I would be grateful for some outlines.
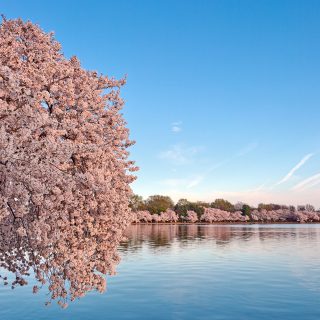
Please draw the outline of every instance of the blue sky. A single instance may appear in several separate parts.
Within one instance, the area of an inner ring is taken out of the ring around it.
[[[311,203],[320,208],[320,131],[319,127],[320,109],[320,2],[311,0],[223,1],[132,1],[22,1],[0,1],[0,11],[9,18],[21,17],[39,24],[46,31],[55,31],[57,40],[61,42],[66,56],[77,55],[85,68],[95,70],[116,77],[128,76],[128,82],[122,93],[126,103],[124,113],[131,131],[131,137],[137,141],[130,153],[141,169],[132,189],[145,197],[152,194],[170,195],[175,200],[182,198],[205,200],[213,200],[218,197],[255,204],[261,201],[292,204]]]

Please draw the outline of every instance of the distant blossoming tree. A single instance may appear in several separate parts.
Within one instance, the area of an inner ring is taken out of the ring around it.
[[[307,222],[320,222],[320,213],[313,211],[292,211],[289,209],[281,209],[268,211],[265,209],[259,211],[254,209],[251,215],[251,220],[257,222],[298,222],[302,223]]]
[[[168,209],[160,214],[160,218],[159,222],[177,222],[179,218],[177,214],[173,210],[169,209]]]
[[[33,269],[38,280],[42,283],[48,282],[52,299],[57,298],[62,306],[66,306],[67,300],[83,296],[87,291],[95,289],[101,291],[105,288],[104,274],[113,273],[119,260],[117,248],[123,232],[132,217],[128,206],[132,192],[129,185],[135,178],[130,172],[137,170],[133,162],[128,160],[127,148],[134,143],[128,139],[129,132],[120,112],[123,102],[118,93],[125,80],[115,80],[91,71],[82,70],[79,60],[75,57],[68,59],[63,56],[60,45],[54,38],[52,33],[46,34],[37,25],[19,20],[7,20],[3,18],[0,28],[0,266],[15,274],[12,286],[25,284],[29,269]],[[8,283],[7,277],[2,276],[4,283]]]
[[[149,223],[147,222],[152,222],[152,216],[149,211],[138,211],[135,213],[137,218],[137,222],[144,222]]]
[[[189,210],[187,212],[186,219],[185,217],[186,221],[187,221],[191,223],[194,223],[198,221],[198,216],[196,212]]]
[[[201,221],[210,223],[217,222],[244,222],[248,220],[249,220],[249,218],[244,216],[242,216],[241,211],[231,212],[226,211],[214,208],[205,208],[204,214],[201,217]]]
[[[152,221],[155,222],[161,222],[160,215],[156,214],[152,214],[151,217],[152,215]]]

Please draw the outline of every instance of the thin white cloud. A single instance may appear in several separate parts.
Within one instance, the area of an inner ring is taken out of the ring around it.
[[[204,177],[199,175],[199,176],[190,177],[188,178],[171,178],[165,179],[160,181],[160,184],[170,187],[174,188],[178,187],[181,189],[187,188],[188,189],[195,187],[199,184],[200,184]]]
[[[310,188],[320,183],[320,173],[318,173],[302,181],[293,187],[292,190],[299,191],[304,190],[308,188]]]
[[[235,159],[243,156],[249,153],[258,147],[258,143],[254,142],[250,143],[244,147],[236,154],[218,163],[211,165],[208,169],[201,172],[192,178],[188,179],[168,179],[162,180],[162,184],[173,187],[185,187],[189,189],[196,187],[203,182],[210,173],[230,162]],[[165,159],[170,161],[176,165],[183,165],[187,164],[192,163],[195,157],[199,152],[203,150],[203,147],[184,147],[181,145],[174,145],[172,148],[159,154],[160,158]]]
[[[181,132],[182,130],[182,128],[177,126],[172,126],[171,131],[175,133]]]
[[[185,179],[169,178],[170,179],[165,179],[159,182],[163,185],[170,187],[180,187],[186,184],[186,180]]]
[[[257,191],[261,191],[266,189],[266,187],[267,183],[264,183],[260,185],[252,190],[252,191],[256,192]]]
[[[258,142],[254,142],[250,143],[239,151],[235,156],[236,157],[241,157],[251,152],[256,149],[259,145]]]
[[[200,152],[201,152],[203,148],[198,146],[186,147],[183,146],[179,144],[173,146],[169,149],[160,153],[159,156],[162,159],[168,160],[174,164],[177,165],[184,165],[193,162],[194,157]]]
[[[287,181],[292,177],[294,173],[304,165],[304,164],[315,154],[311,153],[303,157],[298,164],[293,167],[287,174],[286,176],[285,176],[279,181],[274,185],[276,186],[286,182]]]
[[[202,175],[198,175],[200,176],[197,176],[190,180],[188,184],[187,183],[187,188],[192,188],[197,186],[204,180],[204,176]]]
[[[258,147],[259,144],[256,142],[252,142],[247,145],[243,148],[236,154],[211,166],[201,174],[200,174],[195,178],[193,182],[188,185],[189,188],[196,186],[202,182],[210,173],[227,164],[230,162],[251,152]]]
[[[176,122],[173,122],[171,125],[171,131],[175,133],[178,133],[182,131],[182,122],[180,121]]]

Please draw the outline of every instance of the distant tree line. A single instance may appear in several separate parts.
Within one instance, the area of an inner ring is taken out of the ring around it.
[[[176,204],[169,196],[157,195],[153,195],[144,200],[140,195],[133,195],[130,202],[130,206],[133,212],[133,222],[191,222],[249,222],[320,222],[320,210],[316,211],[314,207],[309,204],[296,206],[289,206],[271,203],[267,204],[261,203],[257,207],[253,207],[241,202],[234,204],[224,199],[217,199],[211,203],[199,201],[193,202],[186,199],[180,199]]]

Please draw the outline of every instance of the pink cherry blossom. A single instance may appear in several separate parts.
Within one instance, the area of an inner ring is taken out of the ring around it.
[[[198,221],[198,217],[196,212],[192,211],[188,210],[190,211],[187,211],[186,221],[193,223],[194,223]]]
[[[131,221],[131,212],[128,206],[132,192],[129,185],[135,178],[130,172],[138,170],[132,161],[128,160],[128,147],[132,145],[126,123],[120,112],[124,104],[120,96],[120,89],[125,83],[125,79],[116,80],[92,71],[84,70],[76,56],[68,59],[63,56],[60,45],[51,33],[47,34],[30,22],[3,19],[0,28],[0,240],[0,267],[16,275],[12,287],[26,284],[26,276],[33,270],[38,281],[42,284],[48,284],[52,299],[57,299],[61,307],[67,307],[67,302],[83,296],[90,290],[104,291],[106,286],[105,274],[114,274],[119,260],[117,249],[125,229]],[[37,292],[39,287],[34,287],[32,291]]]

